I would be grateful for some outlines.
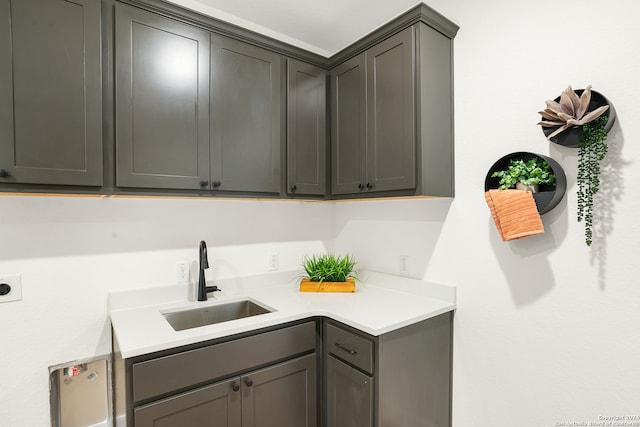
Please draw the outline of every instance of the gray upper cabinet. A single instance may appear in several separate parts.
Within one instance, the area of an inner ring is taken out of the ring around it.
[[[422,3],[328,59],[159,0],[0,0],[0,130],[0,191],[49,188],[53,191],[146,194],[188,194],[271,197],[347,198],[401,196],[454,196],[452,45],[458,26]]]
[[[413,27],[410,27],[332,69],[332,191],[333,195],[399,190],[415,188],[415,122],[414,81],[415,69],[414,52],[415,48]]]
[[[194,27],[138,9],[118,3],[116,9],[115,53],[116,57],[116,130],[117,185],[123,187],[144,187],[174,189],[198,189],[209,185],[209,33]]]
[[[331,194],[343,194],[356,193],[364,189],[367,177],[366,172],[366,99],[367,89],[366,82],[365,55],[361,54],[336,67],[331,72],[331,95],[332,109],[331,144]]]
[[[414,52],[415,48],[413,27],[410,27],[374,46],[366,52],[367,68],[367,181],[365,185],[369,191],[385,191],[415,188],[416,177],[415,172],[416,157],[415,152],[415,90],[414,79],[415,71]]]
[[[332,183],[331,194],[338,198],[348,196],[393,196],[454,196],[453,128],[452,38],[420,21],[389,37],[334,67],[331,72],[332,98],[332,158],[331,163]],[[458,27],[446,20],[448,32],[454,34]]]
[[[281,162],[283,145],[281,140],[282,82],[283,57],[273,52],[213,33],[212,38],[211,71],[211,98],[212,102],[211,121],[211,174],[212,188],[220,191],[280,193],[281,185]]]
[[[101,9],[100,0],[0,0],[0,97],[0,183],[18,183],[102,186],[102,177],[101,36],[100,29]]]
[[[287,77],[287,192],[291,194],[314,195],[325,195],[327,187],[326,182],[326,156],[327,152],[326,135],[326,87],[327,73],[324,69],[295,60],[289,58]]]
[[[417,179],[417,193],[422,195],[450,197],[454,197],[454,178],[453,87],[452,38],[423,23],[418,23],[416,27],[417,33],[417,80],[416,101],[417,155],[418,160]]]

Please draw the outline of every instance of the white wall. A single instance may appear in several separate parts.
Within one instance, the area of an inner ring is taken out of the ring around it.
[[[268,253],[279,253],[281,270],[297,270],[304,254],[333,250],[333,204],[280,201],[99,198],[0,196],[0,275],[22,274],[23,301],[0,304],[0,427],[40,427],[49,425],[49,403],[48,367],[70,361],[108,354],[111,348],[111,337],[106,304],[108,293],[113,290],[154,286],[173,283],[177,261],[197,261],[199,240],[207,240],[210,268],[207,272],[207,279],[266,273],[268,269]]]
[[[609,2],[590,1],[434,0],[428,3],[462,27],[455,41],[456,198],[451,202],[424,200],[336,204],[336,251],[351,251],[369,267],[398,273],[400,255],[410,256],[409,273],[417,277],[457,285],[459,302],[455,320],[454,363],[454,427],[557,426],[564,422],[597,423],[600,416],[640,415],[640,301],[639,224],[640,194],[635,187],[640,178],[640,128],[636,127],[640,109],[636,85],[640,70],[640,28],[637,23],[640,5],[632,0]],[[555,98],[569,83],[580,89],[589,84],[609,98],[617,110],[618,121],[609,137],[610,152],[603,170],[603,187],[595,205],[600,215],[594,245],[588,249],[583,242],[583,224],[576,222],[576,177],[577,151],[547,143],[536,123],[545,100]],[[487,169],[502,156],[515,151],[528,151],[553,156],[566,170],[569,192],[555,210],[543,216],[546,234],[509,243],[500,241],[483,198],[483,185]]]
[[[640,195],[634,184],[639,181],[640,132],[634,125],[640,111],[635,84],[640,73],[640,28],[636,23],[640,8],[633,0],[606,2],[588,0],[520,2],[505,0],[432,0],[429,4],[462,27],[455,41],[456,99],[456,199],[353,202],[335,204],[245,201],[0,197],[0,274],[23,274],[24,301],[0,305],[0,427],[48,425],[47,366],[103,353],[110,349],[105,297],[110,290],[158,284],[172,280],[175,261],[197,257],[196,244],[204,238],[212,249],[213,275],[228,276],[238,271],[265,272],[268,251],[280,251],[281,268],[297,268],[301,254],[326,248],[355,253],[362,266],[397,274],[401,255],[409,256],[409,275],[458,286],[459,308],[456,314],[454,360],[454,427],[549,427],[565,422],[597,422],[599,416],[639,415],[640,409],[640,296],[638,250]],[[584,246],[582,225],[575,222],[576,151],[547,143],[535,123],[545,100],[556,96],[570,83],[579,88],[590,83],[614,103],[619,119],[609,139],[610,147],[598,209],[604,217],[592,248]],[[553,156],[566,170],[570,190],[559,206],[543,217],[546,234],[506,244],[498,238],[482,195],[485,173],[495,160],[513,151],[530,151]]]

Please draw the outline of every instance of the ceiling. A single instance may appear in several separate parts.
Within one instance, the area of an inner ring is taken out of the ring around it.
[[[168,0],[170,2],[181,6],[260,33],[326,57],[331,56],[375,29],[418,4],[420,0],[243,0]]]

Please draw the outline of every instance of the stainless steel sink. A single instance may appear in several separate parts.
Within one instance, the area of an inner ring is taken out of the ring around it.
[[[178,331],[219,323],[248,317],[270,313],[271,311],[249,300],[233,302],[188,310],[166,313],[162,313],[165,318],[174,330]]]

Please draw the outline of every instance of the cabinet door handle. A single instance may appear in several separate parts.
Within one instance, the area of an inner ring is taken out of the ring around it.
[[[8,171],[5,169],[0,169],[0,178],[4,178],[9,176],[10,175]]]
[[[203,187],[207,187],[209,184],[208,180],[201,180],[200,182],[200,186]]]
[[[290,190],[292,193],[295,192],[296,192],[297,188],[298,187],[294,184],[295,185],[291,185]]]
[[[235,382],[233,382],[232,385],[232,390],[235,392],[239,391],[240,387],[240,385]]]
[[[342,344],[340,342],[336,342],[335,345],[338,348],[352,355],[356,355],[358,353],[357,349],[350,349],[346,347]]]
[[[363,190],[365,187],[365,185],[361,183],[358,185],[359,190]]]
[[[212,184],[214,188],[219,188],[221,185],[221,181],[214,181]]]
[[[244,383],[247,385],[245,386],[251,387],[253,385],[253,381],[249,378],[245,378],[244,381]]]
[[[367,183],[366,186],[368,190],[369,188],[369,190],[373,188],[375,186],[371,183]]]

